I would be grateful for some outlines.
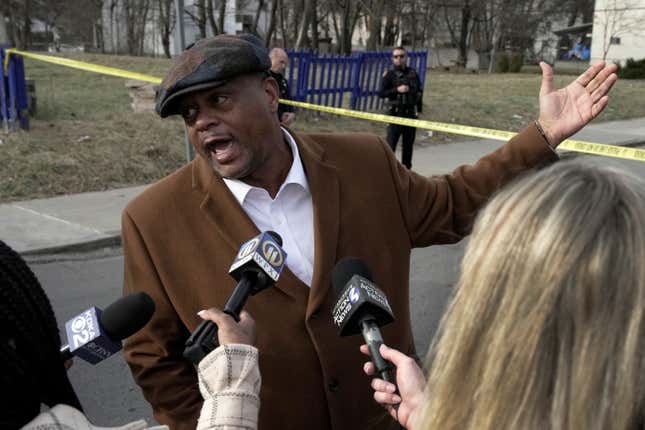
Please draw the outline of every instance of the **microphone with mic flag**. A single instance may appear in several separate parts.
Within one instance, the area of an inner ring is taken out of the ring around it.
[[[239,322],[239,314],[249,296],[257,293],[271,286],[277,281],[284,266],[287,254],[282,248],[282,239],[278,234],[272,231],[268,231],[260,234],[242,245],[231,266],[229,273],[238,283],[229,299],[225,305],[223,312],[231,316],[235,321]],[[184,357],[196,365],[210,352],[220,345],[217,336],[217,325],[211,321],[203,321],[185,342]]]
[[[92,364],[97,364],[120,350],[122,346],[121,341],[130,336],[147,324],[155,310],[155,304],[149,295],[143,292],[139,292],[130,294],[119,299],[110,305],[103,311],[97,307],[92,307],[68,321],[64,326],[69,344],[62,347],[60,351],[63,362],[76,356]]]
[[[386,296],[372,281],[372,276],[370,270],[362,260],[354,258],[345,258],[337,263],[332,272],[332,284],[337,300],[332,312],[333,323],[338,327],[340,336],[348,336],[362,333],[369,350],[378,375],[384,380],[395,384],[396,382],[391,373],[392,364],[381,356],[379,348],[384,341],[378,327],[391,323],[394,317]]]

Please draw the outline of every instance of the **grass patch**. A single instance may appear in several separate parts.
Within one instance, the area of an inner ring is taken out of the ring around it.
[[[185,162],[184,131],[180,120],[174,119],[161,120],[153,113],[133,114],[124,79],[100,75],[33,60],[25,59],[27,78],[35,80],[38,103],[37,115],[31,122],[31,131],[1,134],[0,157],[3,166],[0,175],[0,202],[83,192],[104,190],[153,182],[178,168]],[[422,119],[517,131],[536,117],[540,75],[531,73],[509,74],[459,74],[430,71],[426,80]],[[308,111],[300,111],[294,129],[303,132],[362,131],[385,135],[385,124]],[[645,80],[623,80],[616,83],[609,106],[601,117],[603,121],[645,116]],[[66,57],[162,77],[171,60],[149,58],[90,54],[74,54]],[[431,139],[419,131],[417,143],[439,143],[465,138],[436,132]],[[571,81],[573,76],[555,76],[559,88]]]

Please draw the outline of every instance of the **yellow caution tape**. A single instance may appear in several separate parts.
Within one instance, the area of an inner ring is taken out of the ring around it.
[[[454,124],[398,117],[340,108],[317,105],[289,100],[280,100],[281,103],[303,108],[356,118],[401,125],[466,136],[502,141],[507,141],[518,133],[513,132]],[[645,161],[645,150],[634,148],[567,139],[558,145],[558,149],[580,152],[597,155],[641,161]]]
[[[396,124],[460,135],[502,141],[506,141],[517,134],[513,132],[424,120],[398,117],[340,108],[317,105],[289,100],[281,100],[279,102],[297,107],[367,120]],[[159,84],[162,79],[154,76],[64,58],[25,52],[12,48],[6,50],[5,62],[4,67],[6,72],[8,65],[8,58],[11,53],[17,54],[30,58],[87,71]],[[567,139],[557,147],[561,149],[597,155],[641,161],[645,161],[645,150],[634,148]]]
[[[14,53],[29,58],[82,70],[113,76],[138,80],[157,84],[161,83],[162,79],[157,77],[116,68],[89,63],[58,57],[31,53],[22,51],[12,48],[5,50],[6,53],[4,65],[5,73],[8,67],[8,62],[9,54]]]

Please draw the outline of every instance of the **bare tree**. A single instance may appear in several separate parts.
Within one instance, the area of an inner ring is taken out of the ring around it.
[[[373,0],[367,9],[367,26],[369,31],[369,35],[366,44],[366,49],[373,51],[377,49],[381,44],[381,31],[384,6],[385,0]]]
[[[32,26],[32,0],[6,0],[1,3],[3,19],[6,19],[8,37],[12,45],[24,50],[30,49],[32,40],[31,26]]]
[[[423,40],[426,45],[428,41],[433,34],[434,24],[434,16],[436,12],[437,7],[435,2],[425,1],[427,2],[421,2],[422,4],[423,16],[424,16],[423,20],[421,24],[422,30],[422,35],[421,40]]]
[[[400,28],[400,9],[397,2],[391,1],[387,1],[385,5],[385,23],[382,45],[391,47],[399,44],[398,43]]]
[[[269,24],[264,38],[265,44],[267,46],[273,45],[272,40],[275,32],[277,19],[277,12],[279,0],[271,0],[271,4],[269,18]]]
[[[119,53],[119,46],[120,42],[119,33],[119,29],[120,27],[118,21],[115,20],[115,16],[119,10],[118,6],[119,0],[110,0],[109,11],[110,9],[110,40],[111,52],[118,55]]]
[[[226,0],[219,0],[219,7],[218,26],[221,33],[224,33],[224,25],[225,17],[227,2]]]
[[[605,7],[596,8],[595,13],[594,25],[600,25],[602,33],[601,39],[602,43],[602,61],[606,60],[608,54],[612,46],[619,43],[620,37],[629,34],[643,34],[643,18],[633,12],[636,6],[629,0],[608,0],[605,2],[597,2],[597,5],[601,4]]]
[[[299,49],[307,45],[307,32],[310,26],[312,18],[314,4],[313,0],[304,0],[303,14],[303,18],[300,22],[297,39],[296,38],[295,48]]]
[[[286,19],[288,15],[288,10],[285,11],[288,7],[285,0],[280,0],[279,15],[280,29],[282,41],[282,47],[286,49],[289,44],[288,32],[287,31]]]
[[[259,0],[258,3],[253,22],[251,28],[251,33],[258,35],[258,26],[260,18],[262,12],[265,8],[265,1],[263,0]]]
[[[213,35],[217,35],[221,33],[221,32],[215,20],[213,0],[206,0],[206,16]]]
[[[143,46],[145,34],[145,26],[147,17],[150,7],[150,0],[128,0],[123,3],[123,9],[125,17],[126,31],[126,39],[129,55],[143,55]]]
[[[170,47],[170,38],[176,22],[175,9],[173,0],[157,0],[159,12],[158,19],[158,23],[160,31],[160,36],[164,54],[167,58],[171,58]]]
[[[361,12],[360,3],[347,0],[336,0],[335,5],[336,7],[334,15],[338,16],[339,25],[335,23],[335,27],[338,37],[338,53],[351,54],[352,46],[352,37]]]
[[[443,14],[444,22],[449,33],[453,44],[458,50],[458,58],[456,62],[457,66],[465,68],[467,64],[468,52],[470,47],[472,31],[478,15],[481,0],[446,0],[441,6]]]
[[[6,23],[6,29],[10,44],[19,48],[20,49],[24,49],[22,43],[20,27],[21,29],[21,24],[18,20],[18,13],[17,13],[22,6],[20,1],[12,0],[8,0],[0,3],[0,11],[2,15],[0,19],[4,19]]]
[[[184,9],[184,13],[186,13],[198,27],[199,33],[201,38],[206,38],[206,32],[207,12],[206,0],[195,0],[193,6],[194,10],[191,10],[186,7]]]

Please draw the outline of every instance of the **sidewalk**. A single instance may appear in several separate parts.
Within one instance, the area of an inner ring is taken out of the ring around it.
[[[0,238],[19,252],[25,254],[39,254],[75,250],[79,251],[104,246],[118,245],[120,241],[120,216],[123,209],[129,201],[144,190],[145,185],[102,192],[95,192],[3,204],[0,204]],[[421,174],[428,175],[447,173],[461,164],[471,163],[500,146],[502,142],[483,140],[474,140],[466,142],[421,147],[415,146],[413,161],[413,169]],[[572,138],[581,140],[625,146],[645,145],[645,118],[638,119],[591,124]]]

